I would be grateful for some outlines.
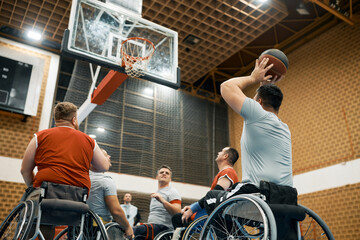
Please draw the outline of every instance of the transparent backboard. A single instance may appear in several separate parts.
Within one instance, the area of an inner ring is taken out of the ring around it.
[[[62,44],[62,54],[78,59],[97,64],[121,72],[125,72],[122,63],[120,51],[121,44],[125,39],[133,37],[141,37],[150,40],[155,46],[155,51],[147,66],[144,76],[141,78],[175,88],[180,87],[180,70],[178,67],[178,37],[177,32],[142,18],[141,16],[131,11],[120,6],[109,3],[104,3],[97,0],[73,0],[69,24],[69,28],[65,31]]]

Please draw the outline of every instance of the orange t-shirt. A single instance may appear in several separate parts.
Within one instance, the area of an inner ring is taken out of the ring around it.
[[[235,183],[239,181],[238,178],[236,171],[231,167],[227,168],[225,168],[225,169],[221,171],[215,176],[211,186],[211,190],[213,190],[217,184],[218,180],[224,177],[228,178],[231,182],[230,188],[234,183]],[[225,190],[227,190],[226,188]]]
[[[211,186],[211,190],[213,190],[217,184],[218,180],[224,177],[228,178],[231,182],[231,184],[229,188],[235,183],[236,183],[239,181],[238,178],[236,171],[231,167],[227,168],[226,168],[219,172],[214,178]],[[191,220],[194,220],[196,216],[197,212],[196,212],[191,216]],[[226,188],[225,190],[227,190]]]
[[[41,131],[35,134],[36,140],[36,144],[35,165],[37,166],[38,170],[33,182],[33,187],[39,187],[43,181],[47,181],[57,183],[83,187],[90,189],[91,185],[89,175],[89,170],[92,159],[95,146],[95,141],[87,135],[79,131],[69,127],[57,127]]]

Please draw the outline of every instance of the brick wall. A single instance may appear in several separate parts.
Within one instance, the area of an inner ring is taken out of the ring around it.
[[[311,209],[325,221],[334,235],[334,238],[339,240],[346,239],[359,239],[360,213],[360,183],[356,184],[353,184],[342,187],[321,191],[309,194],[300,195],[298,201],[301,204]]]
[[[2,181],[0,181],[0,221],[1,223],[10,212],[19,202],[19,201],[24,193],[26,186],[24,183],[17,183]]]

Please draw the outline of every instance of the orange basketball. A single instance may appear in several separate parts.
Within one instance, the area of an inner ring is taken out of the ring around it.
[[[267,65],[274,64],[272,68],[268,71],[266,75],[272,75],[272,79],[273,78],[277,75],[277,79],[286,74],[288,67],[288,59],[286,55],[280,50],[276,49],[269,49],[265,51],[260,55],[259,60],[261,61],[264,57],[269,58]]]

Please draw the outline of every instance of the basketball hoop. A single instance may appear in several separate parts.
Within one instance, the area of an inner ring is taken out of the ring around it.
[[[138,37],[133,37],[127,39],[122,42],[120,50],[121,54],[122,62],[122,66],[125,67],[125,72],[131,77],[139,77],[144,75],[148,64],[153,54],[154,54],[155,48],[154,44],[149,40],[144,38]]]

